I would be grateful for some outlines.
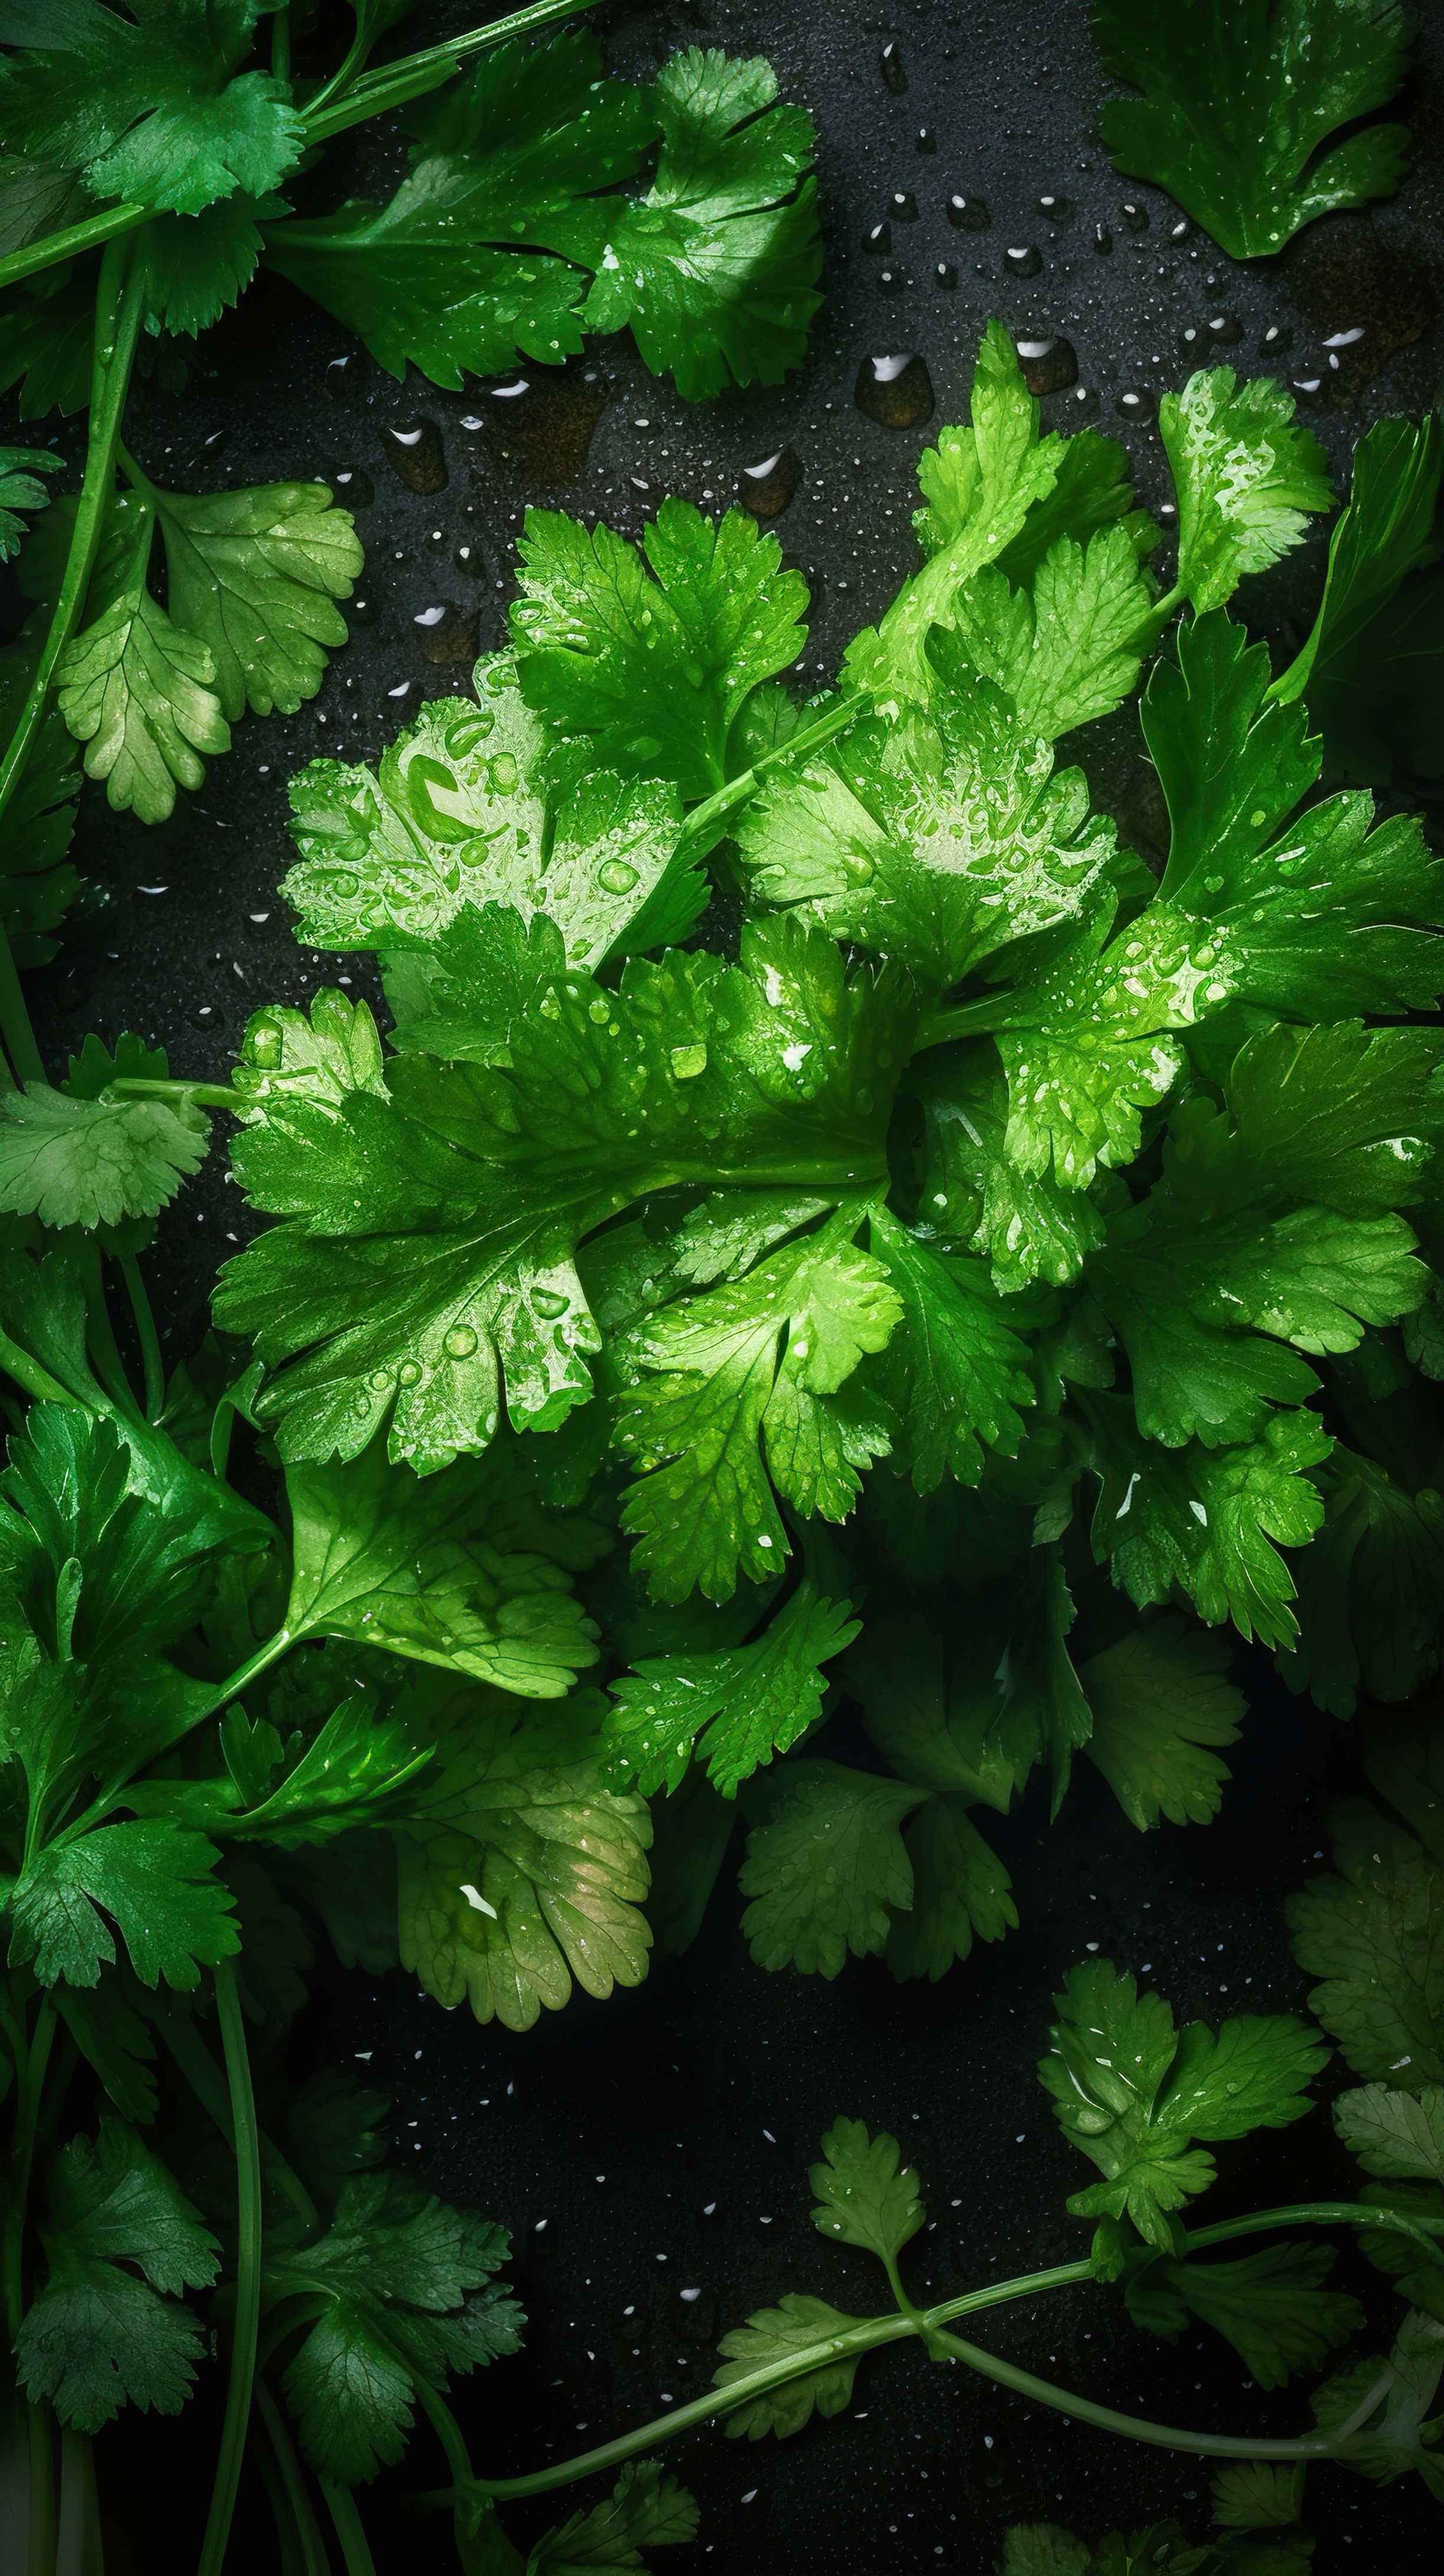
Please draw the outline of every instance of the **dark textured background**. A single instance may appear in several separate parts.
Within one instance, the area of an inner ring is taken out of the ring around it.
[[[1158,192],[1114,176],[1095,136],[1102,80],[1080,0],[899,8],[698,0],[698,5],[599,10],[611,69],[641,77],[685,41],[766,53],[819,125],[829,301],[800,379],[691,412],[617,340],[510,404],[385,378],[324,315],[270,277],[202,345],[183,396],[137,388],[127,438],[152,476],[183,488],[345,474],[367,551],[364,619],[299,717],[238,726],[234,752],[166,826],[148,831],[86,789],[75,854],[104,897],[32,990],[43,1045],[54,1062],[91,1027],[160,1039],[176,1071],[223,1077],[250,1009],[342,976],[372,994],[370,963],[297,951],[275,888],[287,862],[285,778],[317,752],[371,757],[427,694],[467,690],[470,647],[502,642],[515,535],[532,500],[637,531],[666,490],[721,508],[747,465],[790,444],[803,478],[776,531],[815,594],[806,677],[820,680],[913,564],[914,460],[942,421],[963,417],[975,343],[987,316],[1074,344],[1080,385],[1044,404],[1050,425],[1090,419],[1127,440],[1144,502],[1169,490],[1156,431],[1118,418],[1118,399],[1181,381],[1195,334],[1221,314],[1220,356],[1312,386],[1310,420],[1342,474],[1358,431],[1383,411],[1426,404],[1439,380],[1443,20],[1424,6],[1417,72],[1404,101],[1418,160],[1397,201],[1312,227],[1274,264],[1235,267]],[[875,2266],[814,2236],[804,2173],[822,2127],[840,2110],[895,2129],[918,2161],[935,2226],[906,2259],[935,2295],[1083,2251],[1087,2232],[1062,2206],[1087,2173],[1060,2144],[1034,2074],[1052,1985],[1088,1944],[1157,1979],[1181,2014],[1303,2002],[1282,1929],[1281,1901],[1321,1850],[1329,1800],[1356,1785],[1354,1738],[1287,1696],[1253,1658],[1254,1712],[1221,1820],[1209,1829],[1139,1838],[1089,1774],[1050,1833],[1038,1802],[991,1832],[1014,1874],[1023,1930],[930,1989],[898,1989],[878,1963],[851,1964],[835,1983],[763,1974],[746,1959],[729,1875],[697,1949],[603,2007],[582,1999],[523,2038],[443,2017],[406,1982],[335,1979],[296,2037],[297,2072],[332,2050],[394,2092],[397,2153],[420,2177],[514,2229],[528,2350],[458,2394],[477,2464],[502,2474],[587,2445],[706,2383],[711,2336],[790,2287],[868,2309]],[[1091,2435],[907,2349],[866,2364],[852,2413],[782,2446],[690,2437],[669,2458],[703,2503],[701,2540],[658,2566],[842,2576],[905,2568],[984,2576],[1006,2521],[1049,2515],[1089,2534],[1173,2510],[1202,2538],[1209,2504],[1206,2465]],[[1145,2342],[1099,2288],[980,2323],[997,2349],[1106,2400],[1200,2427],[1301,2429],[1304,2400],[1255,2392],[1223,2346]],[[1436,2565],[1417,2481],[1382,2494],[1324,2471],[1311,2498],[1320,2576]],[[151,1273],[175,1352],[199,1336],[214,1264],[246,1230],[218,1154],[164,1222]],[[1229,2151],[1208,2213],[1340,2187],[1347,2170],[1322,2114]],[[103,2481],[132,2487],[148,2570],[193,2557],[187,2499],[152,2482],[173,2454],[136,2424],[107,2442]],[[920,352],[937,397],[932,424],[899,432],[854,408],[854,379],[873,352]],[[365,131],[333,148],[308,186],[317,208],[375,190],[402,162],[400,135]],[[1102,796],[1146,830],[1149,786],[1131,722],[1079,743]],[[437,426],[449,479],[431,498],[407,491],[387,458],[386,429]],[[447,2560],[445,2536],[377,2508],[377,2555],[385,2567]],[[1256,622],[1285,634],[1316,577],[1316,547],[1247,603]],[[398,52],[491,13],[457,6],[422,12],[390,42]],[[861,245],[899,190],[918,202],[884,258]],[[961,233],[943,218],[953,190],[985,199],[991,226]],[[528,2536],[597,2490],[515,2510],[511,2527]],[[1351,2254],[1339,2272],[1369,2297],[1383,2335],[1395,2308]],[[272,2564],[261,2525],[238,2534],[237,2567]],[[878,57],[892,40],[908,87],[888,88]],[[429,664],[422,638],[439,634],[467,658]],[[441,2474],[420,2436],[407,2485]],[[1038,273],[1019,280],[1004,253],[1033,244]],[[1359,328],[1332,377],[1324,341]],[[193,2455],[209,2476],[204,2410],[196,2410]]]

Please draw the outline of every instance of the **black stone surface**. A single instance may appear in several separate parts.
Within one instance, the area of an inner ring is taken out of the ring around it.
[[[1052,426],[1092,420],[1126,441],[1145,503],[1169,490],[1151,409],[1212,342],[1241,373],[1288,372],[1339,474],[1362,427],[1386,410],[1424,406],[1440,377],[1443,14],[1425,7],[1406,115],[1418,158],[1397,200],[1314,226],[1269,266],[1231,263],[1157,191],[1113,174],[1095,136],[1102,80],[1080,0],[877,8],[849,0],[701,0],[595,12],[613,70],[641,76],[686,41],[766,53],[818,122],[829,300],[800,378],[691,412],[617,340],[519,397],[395,384],[283,282],[264,276],[200,350],[182,396],[137,389],[127,439],[153,477],[186,488],[320,475],[353,501],[368,557],[353,639],[297,718],[240,724],[233,752],[163,828],[146,830],[86,789],[75,853],[97,896],[31,994],[46,1055],[127,1026],[167,1045],[173,1070],[223,1077],[251,1008],[337,979],[377,999],[371,962],[298,951],[282,904],[287,776],[317,753],[372,757],[426,695],[468,691],[467,655],[502,642],[515,538],[529,502],[639,530],[667,490],[719,509],[739,495],[745,467],[788,447],[802,468],[775,532],[812,583],[815,617],[802,675],[815,685],[917,560],[910,524],[918,450],[964,411],[975,343],[988,315],[1077,351],[1077,382],[1043,405]],[[1062,2206],[1086,2175],[1058,2141],[1034,2073],[1052,1985],[1087,1944],[1155,1978],[1182,2015],[1302,2003],[1280,1909],[1322,1848],[1328,1802],[1355,1784],[1355,1739],[1288,1696],[1252,1657],[1253,1712],[1222,1818],[1211,1828],[1138,1837],[1090,1776],[1051,1831],[1033,1799],[995,1834],[1014,1877],[1023,1929],[929,1990],[901,1989],[872,1961],[832,1982],[764,1974],[747,1959],[728,1882],[694,1951],[604,2007],[582,1999],[523,2038],[443,2016],[406,1980],[327,1979],[292,2051],[298,2073],[332,2052],[393,2090],[397,2154],[418,2176],[513,2228],[528,2351],[463,2388],[456,2402],[479,2465],[503,2474],[583,2447],[705,2384],[711,2336],[791,2287],[866,2309],[876,2297],[867,2262],[815,2237],[804,2173],[822,2127],[841,2110],[893,2128],[920,2165],[934,2226],[908,2260],[936,2293],[1081,2252],[1088,2232]],[[908,2350],[869,2363],[852,2412],[783,2446],[692,2436],[669,2459],[703,2502],[701,2540],[662,2569],[858,2576],[891,2569],[985,2576],[1007,2520],[1053,2517],[1090,2536],[1175,2511],[1200,2539],[1208,2521],[1207,2465],[1090,2434]],[[1221,2345],[1167,2348],[1134,2334],[1103,2290],[998,2313],[978,2338],[1083,2392],[1200,2428],[1301,2430],[1299,2395],[1260,2396]],[[1428,2507],[1414,2480],[1382,2494],[1326,2471],[1309,2498],[1321,2576],[1435,2566]],[[218,1154],[165,1220],[150,1273],[172,1351],[199,1336],[214,1266],[248,1230]],[[173,2435],[133,2423],[105,2440],[101,2479],[131,2493],[143,2541],[116,2539],[116,2567],[192,2563],[191,2499],[174,2482]],[[1223,2155],[1212,2211],[1339,2188],[1346,2170],[1324,2115]],[[931,425],[897,430],[857,410],[852,389],[872,356],[918,353],[937,399]],[[362,131],[306,182],[317,208],[381,186],[402,162],[400,133]],[[1146,813],[1148,776],[1126,725],[1085,735],[1076,748],[1114,808]],[[394,2519],[382,2496],[373,2515],[380,2568],[450,2563],[443,2529]],[[1317,576],[1318,540],[1243,605],[1285,638]],[[460,5],[422,11],[389,42],[398,51],[495,12]],[[1395,2307],[1349,2253],[1339,2267],[1386,2332]],[[417,492],[396,468],[419,449],[445,464],[441,486]],[[391,2493],[442,2476],[424,2434]],[[598,2488],[514,2512],[524,2537]],[[263,2525],[244,2524],[234,2564],[272,2566]],[[205,2406],[190,2419],[198,2476],[210,2474]],[[1357,329],[1334,371],[1323,343]],[[890,257],[862,246],[890,218]]]

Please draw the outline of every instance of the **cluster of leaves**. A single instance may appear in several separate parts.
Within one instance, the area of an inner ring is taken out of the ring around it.
[[[1407,164],[1409,129],[1395,124],[1356,124],[1395,97],[1405,78],[1412,28],[1397,0],[1195,0],[1161,24],[1140,0],[1094,0],[1092,23],[1107,72],[1145,95],[1108,101],[1101,116],[1102,137],[1117,170],[1161,185],[1235,258],[1276,255],[1306,222],[1396,191]]]

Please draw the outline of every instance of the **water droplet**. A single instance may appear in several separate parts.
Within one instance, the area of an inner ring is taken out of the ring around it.
[[[1168,226],[1167,237],[1171,244],[1180,244],[1191,237],[1193,227],[1187,218],[1180,216]]]
[[[283,1057],[283,1035],[281,1027],[273,1021],[259,1020],[252,1025],[247,1041],[247,1054],[254,1065],[262,1069],[276,1069],[281,1065]]]
[[[883,255],[887,254],[891,248],[891,226],[885,221],[876,225],[862,237],[862,246],[865,251]]]
[[[532,1304],[537,1314],[547,1320],[554,1320],[564,1315],[569,1310],[570,1300],[566,1294],[543,1288],[536,1288],[532,1294]]]
[[[364,627],[374,623],[376,614],[375,604],[368,597],[356,596],[345,603],[345,615],[350,622]]]
[[[919,212],[915,196],[909,191],[895,191],[890,199],[888,212],[893,221],[912,223],[919,219]]]
[[[448,722],[445,731],[446,748],[455,756],[463,758],[494,731],[495,715],[491,708],[479,706],[466,709]]]
[[[1070,342],[1060,336],[1038,339],[1019,339],[1016,344],[1021,373],[1030,394],[1041,397],[1060,391],[1074,383],[1077,377],[1077,359],[1075,350]]]
[[[325,371],[325,386],[333,401],[351,404],[360,399],[368,366],[366,354],[359,349],[331,361]]]
[[[614,392],[614,381],[580,359],[561,366],[539,369],[535,377],[487,389],[482,416],[492,450],[519,480],[555,485],[572,482],[584,471],[595,429]]]
[[[602,862],[597,871],[597,881],[604,890],[619,895],[628,894],[639,882],[639,871],[621,858],[612,858]],[[592,1017],[605,1021],[609,1015],[610,1006],[604,1003],[599,1007],[592,1005]]]
[[[940,261],[935,266],[933,273],[934,284],[940,289],[947,291],[955,290],[957,283],[957,268],[952,262]]]
[[[923,125],[918,131],[916,139],[916,149],[922,153],[935,153],[938,149],[936,130]]]
[[[449,478],[441,432],[435,420],[422,417],[405,429],[381,428],[382,445],[395,472],[408,489],[420,495],[429,495],[446,488]]]
[[[1259,344],[1261,353],[1270,357],[1283,354],[1292,347],[1293,331],[1287,324],[1271,324],[1261,334]]]
[[[355,510],[371,506],[375,498],[375,490],[371,477],[361,468],[336,469],[328,478],[336,502],[348,509]]]
[[[352,871],[338,870],[327,877],[325,881],[328,893],[337,900],[348,901],[357,894],[359,880]]]
[[[520,782],[520,771],[515,757],[511,753],[503,752],[495,756],[488,764],[488,781],[493,793],[500,796],[509,796],[515,793]]]
[[[419,612],[413,621],[418,629],[422,653],[429,663],[440,666],[475,662],[479,649],[479,627],[476,615],[468,616],[451,602]]]
[[[1127,201],[1120,207],[1120,218],[1125,230],[1131,234],[1137,234],[1149,228],[1149,217],[1145,207],[1134,201]]]
[[[706,1070],[708,1053],[705,1042],[697,1041],[670,1049],[670,1063],[674,1078],[680,1081],[696,1078]]]
[[[890,39],[880,51],[879,66],[884,84],[891,94],[898,95],[905,93],[908,87],[908,78],[904,60],[895,41]]]
[[[465,1325],[457,1325],[448,1330],[443,1338],[443,1347],[447,1355],[455,1359],[470,1357],[478,1347],[478,1336],[475,1330]]]
[[[1318,408],[1322,402],[1324,393],[1324,381],[1321,375],[1309,375],[1292,380],[1291,390],[1300,408]]]
[[[1156,420],[1158,412],[1157,398],[1152,392],[1145,389],[1130,388],[1123,391],[1116,397],[1115,410],[1120,418],[1138,424],[1149,424]]]
[[[946,205],[947,220],[954,228],[969,231],[979,231],[990,228],[991,218],[988,206],[982,198],[958,192],[950,195]]]
[[[1065,197],[1051,192],[1042,194],[1038,200],[1038,211],[1042,221],[1055,225],[1064,225],[1070,221],[1073,213],[1072,203]]]
[[[860,364],[854,390],[855,405],[869,418],[889,428],[906,429],[921,425],[931,418],[936,404],[926,364],[916,351],[868,356]]]
[[[1184,326],[1178,334],[1178,344],[1181,355],[1186,359],[1197,360],[1206,344],[1203,326],[1193,323]]]
[[[479,579],[485,577],[486,566],[480,547],[473,541],[466,541],[458,545],[454,552],[453,561],[457,569],[470,578]]]
[[[1218,308],[1207,317],[1205,328],[1209,339],[1214,346],[1229,346],[1237,344],[1243,337],[1243,327],[1236,315],[1228,308]]]
[[[1095,251],[1101,254],[1110,254],[1113,248],[1113,239],[1110,227],[1104,222],[1099,221],[1094,227],[1093,240]]]
[[[397,1371],[398,1382],[402,1385],[409,1387],[419,1382],[423,1374],[421,1366],[414,1358],[406,1358],[400,1365]]]
[[[785,509],[797,490],[802,471],[800,461],[791,447],[785,446],[773,454],[743,468],[738,490],[738,499],[757,519],[773,519]]]
[[[875,284],[882,293],[890,294],[901,289],[907,283],[904,271],[890,263],[878,272]]]
[[[1017,277],[1030,277],[1038,274],[1042,266],[1041,253],[1034,243],[1007,247],[1004,253],[1004,262],[1007,272]]]

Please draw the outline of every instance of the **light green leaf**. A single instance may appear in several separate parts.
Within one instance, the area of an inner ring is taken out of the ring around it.
[[[86,745],[85,766],[88,776],[105,779],[110,803],[148,823],[162,821],[173,809],[176,785],[198,789],[206,776],[200,753],[216,754],[230,747],[230,732],[215,688],[216,666],[207,644],[182,631],[153,598],[146,585],[155,526],[155,504],[130,491],[113,502],[86,605],[90,621],[66,648],[56,671],[59,706],[72,733]]]
[[[1217,367],[1192,375],[1180,395],[1165,391],[1159,403],[1159,425],[1178,497],[1178,586],[1199,615],[1224,604],[1243,576],[1260,572],[1301,541],[1306,532],[1306,513],[1331,510],[1334,498],[1323,451],[1310,432],[1295,423],[1293,397],[1263,376],[1240,386],[1231,368]]]
[[[53,453],[0,445],[0,563],[15,555],[26,533],[25,523],[17,514],[22,510],[40,510],[47,506],[51,496],[36,477],[61,470],[63,460]]]
[[[163,1101],[135,1098],[110,1101],[72,1098],[38,1080],[0,1097],[0,1211],[38,1216],[46,1226],[114,1226],[124,1217],[151,1217],[175,1197],[183,1181],[199,1170],[208,1149],[210,1121],[187,1101],[178,1109]]]
[[[334,507],[325,483],[276,483],[199,495],[152,492],[166,553],[168,617],[207,649],[214,667],[208,677],[225,717],[233,722],[245,712],[294,714],[319,688],[326,666],[326,650],[346,644],[348,630],[333,602],[349,596],[365,559],[349,513]]]
[[[1215,2525],[1227,2529],[1258,2530],[1286,2527],[1298,2521],[1303,2505],[1304,2463],[1277,2465],[1257,2461],[1232,2464],[1216,2474],[1212,2481]]]
[[[1330,1819],[1337,1876],[1316,1876],[1285,1907],[1295,1955],[1306,1972],[1322,1980],[1309,1994],[1309,2008],[1338,2041],[1346,2063],[1369,2083],[1391,2079],[1408,2089],[1444,2082],[1444,1902],[1438,1870],[1413,1836],[1364,1801],[1343,1804]]]
[[[880,1208],[869,1212],[869,1245],[902,1309],[876,1381],[898,1424],[894,1442],[899,1468],[908,1471],[918,1493],[934,1491],[947,1473],[968,1484],[977,1483],[985,1464],[983,1445],[1006,1456],[1015,1453],[1025,1429],[1018,1409],[1034,1402],[1024,1345],[1006,1322],[981,1264],[948,1254]]]
[[[969,1957],[975,1939],[998,1941],[1019,1922],[1008,1872],[966,1813],[966,1800],[943,1791],[930,1798],[905,1827],[903,1839],[913,1874],[912,1910],[895,1914],[885,1950],[888,1966],[898,1980],[925,1976],[935,1984],[955,1963]]]
[[[870,2139],[864,2123],[841,2118],[822,2136],[822,2161],[809,2169],[809,2182],[821,2205],[812,2210],[813,2223],[825,2235],[871,2251],[886,2263],[893,2260],[926,2222],[926,2211],[918,2196],[918,2177],[914,2167],[901,2165],[899,2143],[885,2132]]]
[[[219,1854],[206,1839],[159,1818],[105,1825],[78,1840],[44,1848],[4,1891],[13,1920],[11,1959],[32,1965],[38,1983],[95,1987],[103,1964],[114,1963],[117,1953],[107,1917],[116,1924],[138,1978],[151,1988],[162,1978],[172,1987],[190,1991],[200,1983],[200,1969],[237,1952],[242,1944],[230,1912],[235,1899],[212,1875]]]
[[[881,1952],[887,1942],[893,1908],[906,1911],[912,1900],[912,1872],[899,1827],[924,1794],[919,1788],[846,1769],[832,1762],[804,1759],[753,1779],[742,1799],[753,1827],[738,1885],[749,1902],[741,1924],[758,1964],[774,1970],[789,1965],[830,1978],[837,1975],[849,1950],[859,1957]]]
[[[794,1744],[818,1718],[827,1685],[820,1668],[861,1633],[847,1603],[832,1603],[806,1578],[753,1642],[700,1655],[672,1654],[644,1661],[610,1688],[615,1706],[605,1728],[608,1779],[621,1788],[636,1784],[644,1795],[681,1787],[694,1751],[723,1797],[734,1797],[739,1782]]]
[[[1319,2370],[1329,2350],[1362,2330],[1365,2313],[1353,2297],[1321,2287],[1336,2258],[1331,2247],[1286,2241],[1230,2261],[1155,2261],[1128,2279],[1124,2296],[1134,2322],[1171,2341],[1186,2329],[1190,2313],[1226,2338],[1261,2389],[1281,2387],[1292,2375]]]
[[[1047,2524],[1011,2525],[1003,2534],[1002,2576],[1088,2576],[1093,2560],[1086,2544],[1060,2527]]]
[[[754,2312],[745,2325],[723,2335],[719,2347],[725,2362],[714,2374],[713,2386],[724,2390],[752,2373],[815,2351],[820,2355],[817,2365],[736,2406],[723,2420],[727,2435],[759,2440],[771,2431],[781,2440],[802,2429],[815,2411],[824,2418],[836,2415],[849,2404],[859,2355],[830,2353],[830,2343],[860,2321],[807,2294],[785,2294],[776,2308]]]
[[[664,2477],[654,2460],[628,2462],[610,2499],[544,2533],[528,2561],[527,2576],[573,2576],[573,2571],[603,2567],[642,2569],[641,2548],[688,2543],[696,2537],[700,2514],[694,2498],[676,2479]]]
[[[951,634],[934,636],[931,657],[956,688],[966,686],[965,665],[1009,695],[1023,732],[1050,741],[1113,710],[1137,685],[1141,653],[1152,629],[1153,586],[1139,568],[1133,529],[1115,519],[1095,531],[1084,546],[1069,533],[1056,537],[1033,571],[1030,588],[1010,590],[1004,566],[987,564],[962,586],[954,605]]]
[[[1105,1219],[1087,1191],[1061,1187],[1050,1170],[1029,1172],[1007,1154],[1008,1084],[992,1042],[986,1040],[928,1051],[909,1068],[907,1092],[921,1102],[927,1126],[920,1211],[941,1236],[961,1236],[973,1250],[988,1256],[996,1285],[1003,1294],[1014,1293],[1040,1279],[1060,1287],[1076,1276],[1088,1254],[1104,1242]]]
[[[147,330],[153,335],[167,333],[196,337],[236,304],[256,271],[263,245],[260,225],[289,211],[281,196],[238,194],[210,205],[198,214],[146,227],[138,255],[144,267]]]
[[[1444,2184],[1444,2088],[1436,2084],[1423,2087],[1416,2098],[1376,2083],[1342,2096],[1333,2106],[1334,2123],[1345,2146],[1357,2157],[1366,2173],[1383,2178],[1421,2178]]]
[[[1444,2460],[1437,2450],[1439,2419],[1426,2420],[1444,2370],[1444,2323],[1415,2309],[1406,2314],[1387,2364],[1376,2357],[1356,2362],[1316,2392],[1311,2403],[1321,2431],[1337,2435],[1375,2389],[1380,2400],[1335,2455],[1381,2485],[1412,2469],[1419,2472],[1433,2498],[1444,2499]]]

